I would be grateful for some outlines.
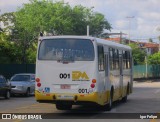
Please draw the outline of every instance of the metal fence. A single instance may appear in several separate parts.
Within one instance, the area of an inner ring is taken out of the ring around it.
[[[4,75],[8,80],[13,74],[20,73],[35,73],[35,64],[0,64],[0,74]],[[160,78],[160,65],[135,65],[137,66],[133,66],[133,77],[134,79],[149,78]]]
[[[135,65],[137,66],[133,66],[133,78],[160,78],[160,65]]]
[[[35,73],[35,64],[0,64],[0,74],[4,75],[7,79],[11,79],[10,78],[13,74],[20,73]]]

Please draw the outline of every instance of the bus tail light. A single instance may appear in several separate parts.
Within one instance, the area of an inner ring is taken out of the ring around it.
[[[96,83],[96,79],[92,79],[92,83]]]
[[[41,87],[41,83],[39,81],[37,84],[37,87]]]
[[[96,79],[92,79],[92,85],[91,83],[90,87],[93,88],[95,87]]]
[[[90,86],[92,87],[90,88],[94,88],[95,86],[95,84],[93,82]]]
[[[36,78],[36,82],[40,82],[40,78]]]

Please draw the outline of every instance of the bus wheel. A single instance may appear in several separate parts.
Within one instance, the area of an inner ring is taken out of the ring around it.
[[[71,104],[65,104],[57,103],[56,106],[57,109],[60,110],[69,110],[73,107],[72,106]]]
[[[104,107],[106,111],[110,111],[112,109],[113,97],[113,90],[111,90],[109,98],[109,103],[104,106]]]

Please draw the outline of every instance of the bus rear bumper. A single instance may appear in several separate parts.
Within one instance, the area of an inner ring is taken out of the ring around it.
[[[43,103],[49,103],[64,102],[71,102],[74,106],[74,104],[76,105],[80,104],[91,103],[102,104],[102,103],[99,98],[102,97],[96,92],[95,92],[87,94],[65,94],[67,93],[61,94],[63,93],[59,94],[55,93],[56,94],[52,93],[44,93],[37,91],[35,91],[35,97],[38,102]]]

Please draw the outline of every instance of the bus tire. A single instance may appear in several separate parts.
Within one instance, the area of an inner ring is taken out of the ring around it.
[[[122,98],[122,102],[127,102],[129,91],[129,83],[127,86],[126,95]]]
[[[57,109],[60,110],[69,110],[73,107],[72,106],[71,104],[65,104],[57,103],[56,106]]]
[[[113,89],[111,89],[109,99],[109,103],[104,106],[104,107],[106,111],[110,111],[112,109],[113,97]]]

